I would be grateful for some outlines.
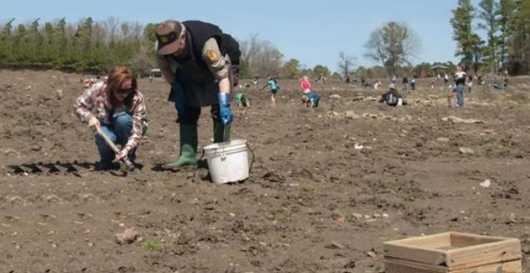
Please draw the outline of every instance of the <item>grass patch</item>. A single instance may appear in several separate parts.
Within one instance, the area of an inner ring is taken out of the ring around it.
[[[161,249],[161,242],[157,240],[146,240],[143,244],[144,249],[147,251],[160,251]]]

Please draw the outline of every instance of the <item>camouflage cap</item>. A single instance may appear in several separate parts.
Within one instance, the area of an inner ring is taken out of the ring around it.
[[[157,51],[159,55],[168,55],[173,53],[177,51],[179,47],[179,41],[184,37],[185,31],[185,26],[181,23],[177,21],[173,20],[168,20],[163,22],[158,25],[155,31],[158,43]]]

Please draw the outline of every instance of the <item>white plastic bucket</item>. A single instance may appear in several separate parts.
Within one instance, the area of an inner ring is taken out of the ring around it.
[[[241,181],[247,179],[249,176],[249,152],[246,140],[240,139],[222,143],[216,143],[203,147],[208,165],[210,176],[212,181],[217,184],[222,184]]]

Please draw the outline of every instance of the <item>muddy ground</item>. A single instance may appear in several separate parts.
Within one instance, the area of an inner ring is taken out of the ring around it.
[[[166,102],[167,87],[161,80],[139,82],[146,97],[150,120],[149,134],[139,151],[139,161],[144,164],[143,170],[124,178],[108,173],[91,171],[91,164],[98,158],[91,131],[73,115],[72,103],[81,91],[80,75],[49,71],[0,71],[0,272],[223,272],[286,272],[384,272],[382,245],[384,241],[450,230],[521,238],[526,269],[530,248],[530,204],[527,197],[530,192],[530,135],[528,79],[517,79],[507,93],[477,89],[467,95],[465,109],[448,109],[444,90],[420,84],[419,90],[409,94],[409,106],[398,108],[385,107],[374,101],[379,93],[336,84],[316,85],[322,96],[320,109],[307,109],[302,106],[294,83],[283,82],[276,108],[270,106],[267,92],[249,88],[247,92],[253,100],[251,109],[235,109],[233,137],[247,139],[254,150],[256,158],[251,178],[243,183],[232,185],[215,185],[208,181],[203,170],[186,170],[174,173],[156,171],[155,164],[176,157],[178,137],[174,108]],[[76,172],[34,173],[28,168],[16,171],[11,165],[30,163],[58,163],[77,163]],[[205,108],[200,121],[200,145],[210,144],[212,133],[209,109]],[[140,237],[131,244],[116,244],[115,234],[134,227]],[[462,123],[450,116],[465,119],[478,119],[477,123]]]

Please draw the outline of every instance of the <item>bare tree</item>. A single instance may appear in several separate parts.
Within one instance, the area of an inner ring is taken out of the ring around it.
[[[420,43],[417,37],[411,29],[406,24],[394,22],[389,22],[378,28],[372,32],[368,41],[365,45],[367,52],[365,56],[382,64],[390,75],[396,74],[398,67],[405,65],[410,65],[410,58],[414,57],[419,49]]]
[[[246,67],[248,75],[253,76],[265,76],[279,73],[281,68],[283,55],[270,41],[258,39],[257,35],[252,35],[249,39],[240,43],[241,51],[242,52],[241,59],[242,63],[244,63]]]
[[[111,43],[114,42],[118,28],[119,24],[119,19],[116,17],[109,17],[103,24],[109,35],[109,37],[108,38]]]
[[[348,55],[344,52],[340,52],[339,55],[339,61],[338,66],[341,74],[344,79],[348,82],[349,82],[351,73],[356,62],[356,58]]]

